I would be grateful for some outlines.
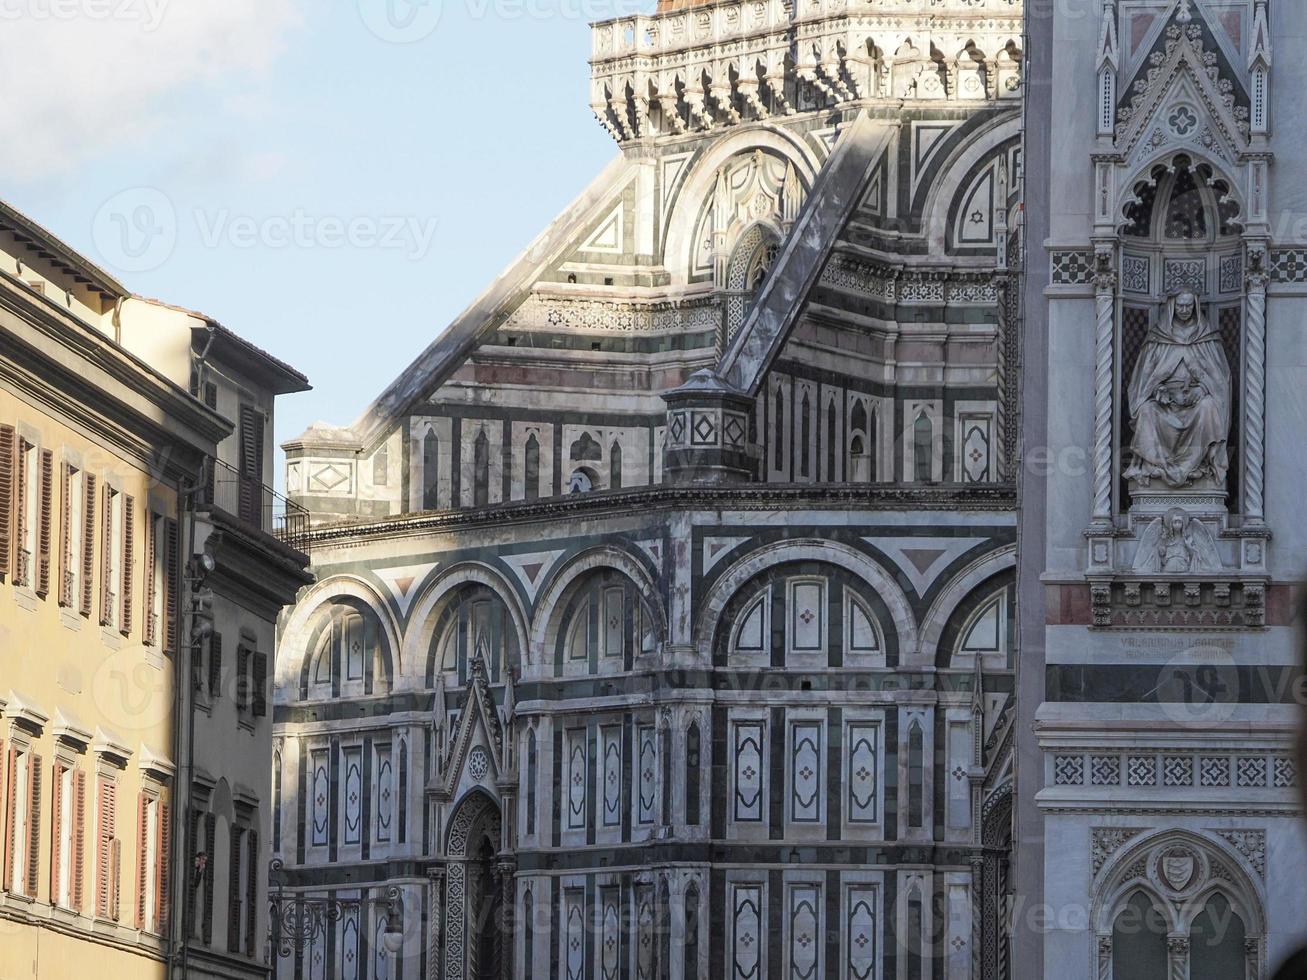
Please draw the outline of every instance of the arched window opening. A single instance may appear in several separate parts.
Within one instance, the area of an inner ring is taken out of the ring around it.
[[[314,647],[311,653],[310,666],[302,676],[302,696],[319,698],[366,695],[389,692],[391,683],[391,668],[381,623],[376,613],[361,603],[352,605],[357,600],[343,600],[320,614]]]
[[[474,506],[480,507],[488,505],[489,500],[489,441],[483,428],[478,434],[474,442]]]
[[[697,721],[692,721],[686,734],[685,753],[685,800],[686,820],[687,826],[697,826],[700,822],[701,748],[699,727]]]
[[[775,390],[773,398],[773,468],[782,469],[785,456],[785,413],[783,389],[779,385]]]
[[[924,827],[924,738],[920,722],[914,719],[910,727],[908,737],[908,828],[919,829]]]
[[[479,657],[484,663],[491,683],[499,683],[505,671],[520,661],[517,633],[507,606],[494,591],[483,585],[468,585],[446,602],[437,619],[428,655],[426,679],[429,686],[434,686],[437,673],[442,674],[446,688],[461,686],[467,682],[473,659]]]
[[[619,489],[623,486],[622,457],[622,450],[619,442],[615,439],[610,448],[609,458],[610,468],[610,475],[609,488],[614,489]]]
[[[688,980],[699,976],[699,895],[697,886],[692,881],[687,887],[685,900],[684,949],[682,976]]]
[[[837,431],[837,416],[835,402],[833,398],[829,401],[827,410],[826,457],[826,479],[832,483],[838,479],[837,466],[838,436]]]
[[[878,414],[873,408],[868,422],[866,451],[867,459],[867,482],[878,482],[878,440],[877,436]]]
[[[540,449],[538,440],[535,434],[531,434],[527,440],[524,452],[524,496],[526,500],[534,500],[539,498],[539,475]]]
[[[933,425],[927,413],[923,411],[918,414],[913,427],[913,441],[914,479],[918,482],[931,482],[933,474],[932,460],[933,438]]]
[[[536,832],[537,788],[537,741],[534,729],[529,729],[527,738],[526,833],[533,836]]]
[[[527,978],[535,975],[533,966],[534,962],[534,936],[535,932],[534,911],[534,901],[532,891],[528,889],[524,895],[523,904],[524,927],[523,932],[524,949],[523,954],[524,974]]]
[[[423,508],[429,510],[436,509],[438,505],[439,457],[439,439],[434,430],[430,428],[423,439],[422,449],[423,471]]]
[[[1112,940],[1112,963],[1114,980],[1155,980],[1169,976],[1167,940],[1168,930],[1165,918],[1144,892],[1138,891],[1133,894],[1114,922]]]
[[[799,458],[800,474],[805,479],[809,477],[810,473],[811,439],[811,408],[809,394],[805,392],[801,403],[800,414],[800,454]]]
[[[1192,923],[1190,934],[1190,980],[1221,980],[1244,977],[1246,958],[1245,946],[1246,932],[1245,924],[1224,895],[1217,892],[1208,899],[1205,906]]]

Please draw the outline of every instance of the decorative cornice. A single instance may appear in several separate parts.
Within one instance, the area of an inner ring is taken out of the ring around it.
[[[908,511],[1015,511],[1015,487],[1009,484],[931,486],[846,484],[817,487],[806,485],[758,484],[741,487],[703,486],[671,486],[632,491],[608,491],[489,506],[483,508],[401,515],[383,520],[331,524],[315,528],[305,535],[310,547],[348,541],[481,528],[500,529],[508,525],[586,517],[621,516],[654,510],[736,510],[749,511],[862,509],[875,512]]]

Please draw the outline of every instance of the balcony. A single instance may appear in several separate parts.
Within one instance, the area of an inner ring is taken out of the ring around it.
[[[307,534],[310,524],[308,510],[284,497],[257,479],[241,474],[235,467],[213,458],[206,502],[236,517],[243,522],[273,536],[289,546],[301,551],[307,549]]]

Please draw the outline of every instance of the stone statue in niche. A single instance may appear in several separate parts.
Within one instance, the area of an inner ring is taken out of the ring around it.
[[[1228,467],[1227,443],[1231,421],[1231,373],[1217,330],[1209,324],[1193,291],[1183,291],[1169,298],[1160,321],[1148,331],[1126,392],[1134,431],[1126,477],[1140,488],[1150,488],[1155,480],[1172,490],[1224,488]]]
[[[1195,574],[1219,572],[1222,567],[1213,533],[1202,522],[1179,507],[1173,507],[1162,517],[1156,518],[1142,535],[1134,563],[1134,572],[1152,574]]]

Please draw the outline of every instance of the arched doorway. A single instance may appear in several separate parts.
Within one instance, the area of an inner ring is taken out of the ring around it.
[[[499,868],[501,837],[501,816],[499,804],[483,791],[473,791],[459,803],[450,822],[447,846],[447,884],[445,910],[445,977],[449,980],[484,980],[504,976],[508,947],[503,941],[505,933],[504,910],[512,905],[505,901],[504,877]]]

